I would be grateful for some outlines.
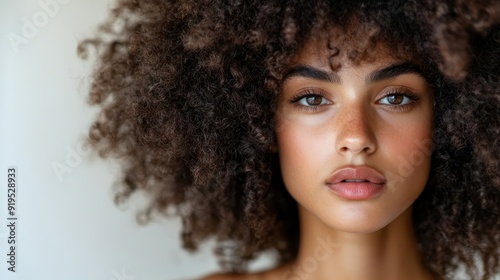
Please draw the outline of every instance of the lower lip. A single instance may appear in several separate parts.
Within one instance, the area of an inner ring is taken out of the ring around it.
[[[350,200],[365,200],[374,198],[378,196],[382,191],[385,185],[386,184],[379,184],[367,182],[348,182],[344,183],[327,184],[328,188],[334,192],[337,195],[342,198]]]

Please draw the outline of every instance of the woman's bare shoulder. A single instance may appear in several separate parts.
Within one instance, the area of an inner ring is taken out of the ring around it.
[[[250,275],[246,275],[238,274],[239,275],[233,274],[213,274],[201,278],[198,280],[254,280],[255,278]]]
[[[231,280],[236,278],[229,276],[225,274],[213,274],[202,278],[199,280]]]
[[[281,277],[286,270],[289,269],[289,265],[284,265],[265,271],[255,273],[243,274],[215,274],[209,275],[197,280],[270,280],[283,279]]]

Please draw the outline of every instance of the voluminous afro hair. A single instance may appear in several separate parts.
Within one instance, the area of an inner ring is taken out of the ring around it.
[[[500,1],[435,1],[431,0],[387,1],[308,0],[298,1],[119,0],[109,19],[102,25],[97,37],[83,41],[78,50],[85,57],[90,46],[96,47],[99,63],[94,74],[88,102],[101,108],[100,114],[91,127],[88,141],[101,156],[119,158],[123,164],[123,175],[116,199],[120,202],[139,190],[151,194],[150,206],[141,214],[148,220],[153,212],[181,215],[182,223],[182,241],[185,248],[195,250],[200,243],[213,236],[217,242],[216,254],[225,270],[244,271],[249,260],[266,250],[277,251],[279,264],[296,258],[299,240],[297,206],[284,187],[279,172],[279,164],[272,148],[276,145],[274,121],[276,102],[284,72],[310,38],[325,38],[333,57],[340,52],[355,63],[376,59],[376,46],[383,44],[396,57],[412,58],[425,70],[435,90],[435,125],[431,176],[424,192],[414,205],[414,225],[425,263],[442,276],[450,279],[462,264],[472,278],[488,279],[500,270],[500,216]]]

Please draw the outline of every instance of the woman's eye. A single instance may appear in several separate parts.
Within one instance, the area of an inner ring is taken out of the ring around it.
[[[323,98],[322,96],[316,95],[308,95],[301,98],[297,101],[300,105],[307,106],[307,107],[324,105],[329,103],[327,99]]]
[[[415,99],[404,94],[389,94],[387,95],[381,99],[379,101],[380,104],[391,105],[406,105],[412,103]]]

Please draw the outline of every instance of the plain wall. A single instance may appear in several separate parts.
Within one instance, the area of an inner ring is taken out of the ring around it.
[[[211,254],[212,244],[208,243],[195,255],[180,249],[180,220],[159,218],[145,226],[136,224],[135,214],[141,207],[141,203],[132,201],[125,207],[114,206],[112,185],[119,176],[118,164],[104,161],[82,148],[82,141],[98,110],[86,104],[86,99],[92,62],[79,59],[76,52],[78,42],[94,33],[99,22],[103,21],[111,6],[111,1],[95,0],[40,0],[0,0],[0,175],[0,275],[0,279],[13,280],[49,279],[62,280],[123,280],[188,279],[218,270],[216,260]],[[8,238],[11,232],[7,227],[7,169],[10,165],[17,168],[16,221],[16,273],[7,270]],[[253,267],[257,268],[267,265],[264,260]]]

